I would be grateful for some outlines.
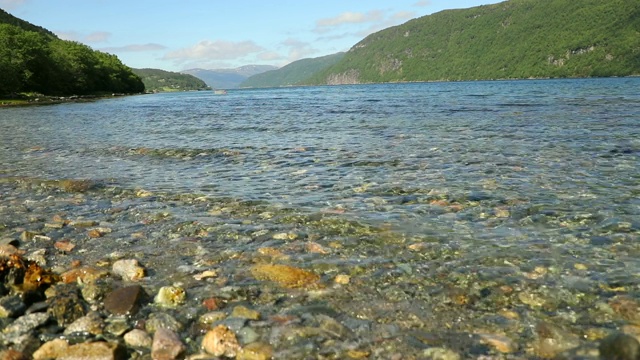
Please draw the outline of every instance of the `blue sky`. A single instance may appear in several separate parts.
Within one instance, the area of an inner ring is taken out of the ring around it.
[[[445,9],[464,8],[499,2],[492,0],[327,0],[322,1],[282,0],[272,2],[261,0],[181,0],[0,0],[0,7],[15,16],[48,29],[64,39],[78,41],[99,50],[115,54],[128,66],[138,68],[148,67],[174,71],[196,68],[214,69],[235,67],[251,64],[262,64],[282,66],[299,59],[326,55],[347,50],[370,33]]]

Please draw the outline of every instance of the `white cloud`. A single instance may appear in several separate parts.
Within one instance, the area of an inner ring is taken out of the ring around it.
[[[231,60],[244,58],[249,55],[259,53],[266,50],[252,41],[235,42],[220,40],[213,41],[205,40],[190,47],[169,52],[162,58],[165,60],[171,60],[180,64],[193,61]]]
[[[0,0],[0,8],[7,9],[14,9],[26,3],[29,0]]]
[[[414,6],[419,7],[426,7],[432,5],[432,2],[429,0],[422,0],[415,3]]]
[[[89,34],[84,37],[85,41],[89,43],[94,43],[107,42],[109,38],[110,38],[112,34],[108,32],[100,31],[96,32],[94,32]]]
[[[166,49],[166,47],[162,45],[153,43],[149,43],[147,44],[133,44],[124,46],[116,47],[109,47],[98,49],[106,52],[136,52],[157,51]]]
[[[329,31],[331,28],[349,24],[358,24],[374,22],[381,20],[384,16],[382,11],[378,10],[374,10],[366,13],[349,12],[345,12],[334,17],[321,19],[316,22],[316,27],[315,31],[322,32]]]

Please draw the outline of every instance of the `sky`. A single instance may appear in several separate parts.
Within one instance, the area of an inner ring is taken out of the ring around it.
[[[135,68],[155,68],[170,71],[179,71],[196,68],[211,69],[234,68],[245,65],[272,65],[280,67],[300,59],[317,57],[346,51],[369,34],[391,26],[402,24],[408,20],[447,9],[464,8],[499,2],[494,0],[326,0],[322,1],[294,0],[267,1],[263,0],[69,0],[0,0],[0,8],[17,17],[52,31],[62,39],[77,41],[98,50],[114,54],[126,65]]]

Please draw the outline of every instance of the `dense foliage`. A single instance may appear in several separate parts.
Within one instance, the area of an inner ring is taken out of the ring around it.
[[[328,67],[336,63],[343,58],[345,53],[338,53],[330,55],[316,58],[304,59],[293,62],[279,69],[270,71],[255,75],[250,77],[240,84],[240,87],[251,87],[255,88],[268,87],[275,87],[299,85],[319,71]]]
[[[489,79],[587,77],[640,75],[640,0],[512,0],[496,4],[456,10],[449,10],[412,20],[402,25],[386,29],[369,36],[351,48],[342,61],[327,69],[318,73],[308,82],[316,84]]]
[[[134,73],[142,79],[147,92],[183,91],[210,89],[204,81],[191,75],[172,72],[156,69],[150,69],[132,69]]]
[[[36,92],[44,94],[58,95],[107,93],[138,93],[144,91],[144,86],[141,80],[114,55],[93,50],[87,46],[76,42],[61,40],[48,31],[15,18],[0,10],[0,95],[8,95],[23,92]]]

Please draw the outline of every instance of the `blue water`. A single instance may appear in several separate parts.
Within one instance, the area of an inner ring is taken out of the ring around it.
[[[591,341],[587,334],[610,331],[637,320],[636,303],[640,280],[640,78],[546,80],[366,85],[228,91],[227,96],[205,92],[171,93],[114,98],[92,102],[0,109],[0,237],[13,238],[25,228],[44,232],[53,239],[68,238],[80,248],[53,261],[68,263],[73,256],[88,264],[131,253],[151,270],[148,286],[178,279],[193,283],[189,272],[213,267],[222,275],[214,282],[198,282],[188,289],[189,301],[203,311],[201,299],[219,293],[221,286],[267,294],[251,304],[265,316],[255,330],[278,350],[279,358],[311,358],[288,356],[289,352],[348,351],[357,343],[370,350],[373,358],[397,358],[391,354],[420,354],[424,348],[449,344],[464,353],[491,354],[477,334],[487,333],[512,338],[514,356],[543,356]],[[248,269],[263,260],[305,268],[321,276],[324,292],[303,293],[273,288],[272,282],[255,280]],[[84,229],[49,229],[44,223],[54,218],[95,220],[112,231],[99,240],[88,239]],[[334,336],[333,325],[316,337],[301,330],[313,325],[313,311],[324,308],[357,335]],[[92,179],[106,187],[83,194],[63,192],[45,180]],[[271,315],[290,313],[301,317],[286,326],[270,319]],[[350,274],[349,284],[335,285],[336,274]],[[26,248],[47,246],[43,241],[24,244]]]
[[[232,91],[222,97],[211,92],[170,93],[116,98],[93,102],[0,109],[0,176],[22,176],[52,179],[75,178],[103,180],[121,187],[262,201],[303,211],[336,210],[366,222],[390,224],[409,233],[456,231],[465,236],[489,227],[489,237],[497,237],[496,231],[519,237],[519,231],[536,231],[526,220],[539,214],[553,214],[554,220],[585,216],[596,225],[606,220],[637,224],[640,213],[640,78],[636,78],[461,82],[288,88]]]

